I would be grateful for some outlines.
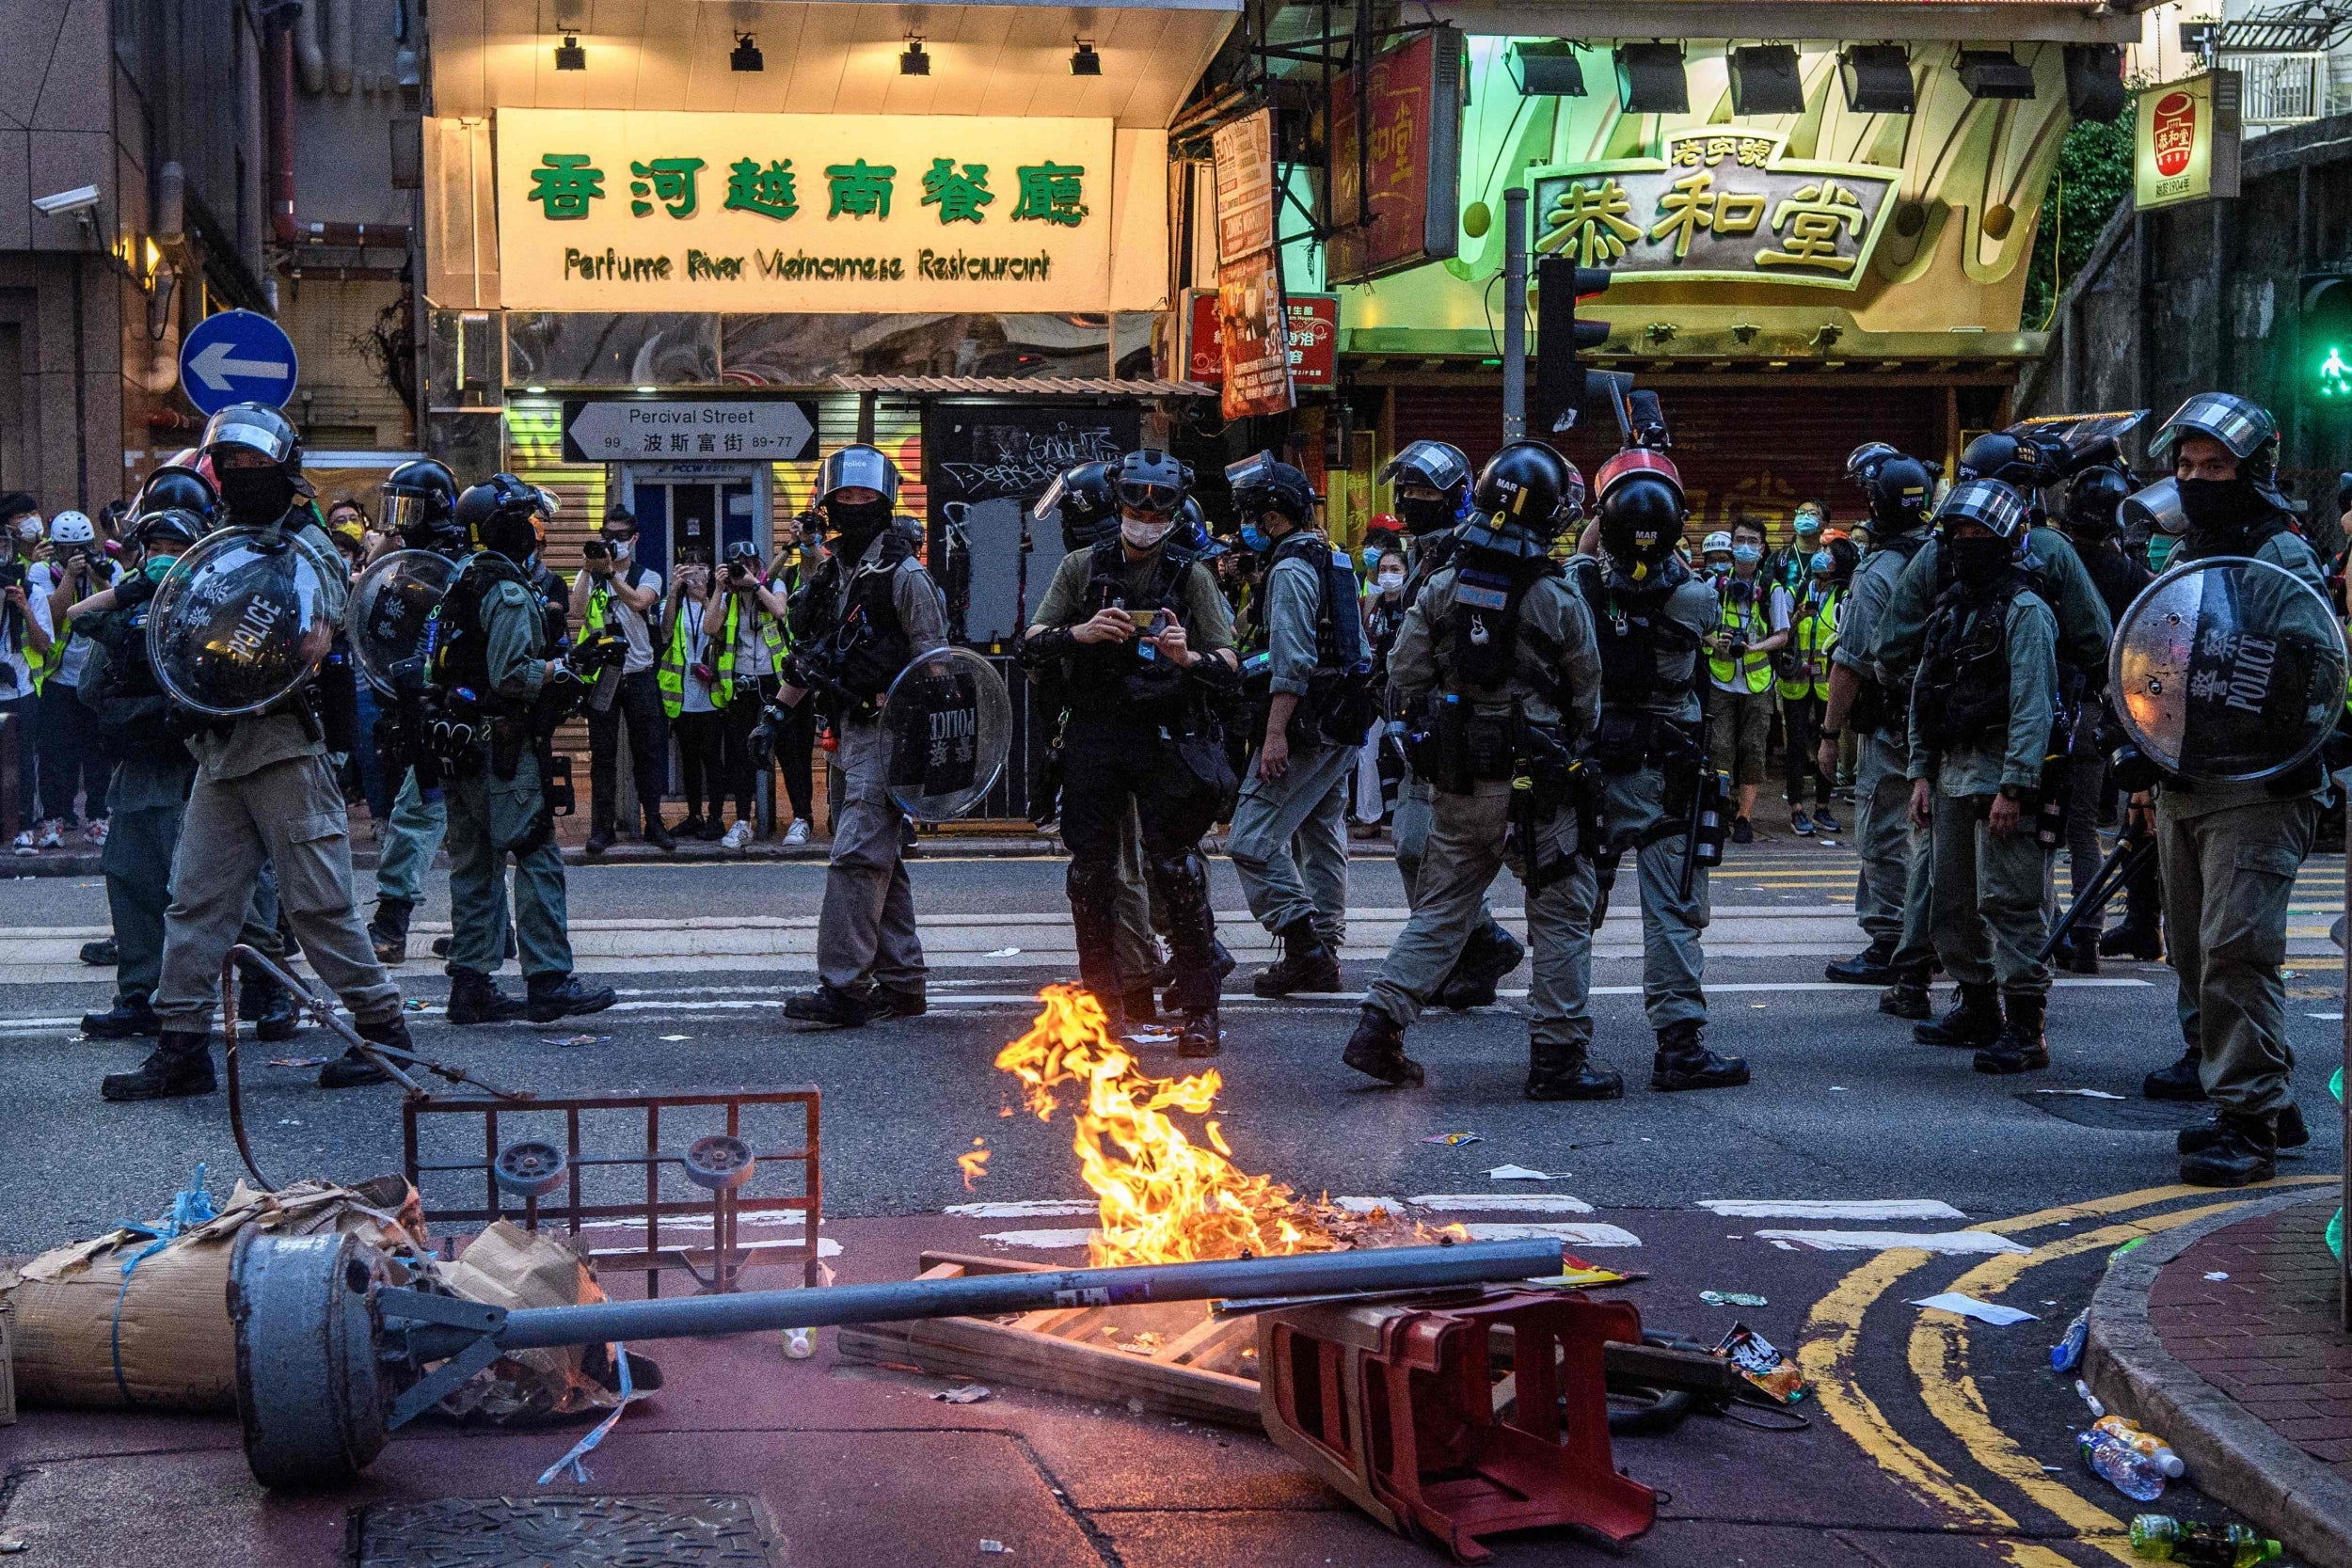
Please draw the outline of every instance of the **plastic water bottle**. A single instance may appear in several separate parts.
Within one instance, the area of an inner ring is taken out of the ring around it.
[[[2136,1501],[2153,1501],[2162,1496],[2167,1479],[2155,1463],[2112,1433],[2096,1428],[2085,1429],[2078,1436],[2078,1451],[2084,1465]]]
[[[813,1329],[804,1327],[795,1328],[787,1328],[782,1331],[785,1355],[788,1358],[795,1359],[810,1358],[815,1353]]]
[[[2142,1560],[2178,1562],[2197,1568],[2251,1568],[2281,1557],[2281,1543],[2264,1537],[2249,1527],[2234,1524],[2224,1527],[2184,1521],[2163,1514],[2139,1514],[2131,1521],[2130,1536],[2135,1555]]]
[[[2088,1307],[2072,1320],[2058,1343],[2051,1347],[2049,1354],[2050,1363],[2056,1372],[2073,1371],[2080,1363],[2086,1344]]]
[[[2185,1474],[2185,1465],[2162,1438],[2121,1416],[2106,1415],[2094,1421],[2094,1427],[2124,1442],[2144,1457],[2152,1461],[2168,1480],[2179,1480]]]

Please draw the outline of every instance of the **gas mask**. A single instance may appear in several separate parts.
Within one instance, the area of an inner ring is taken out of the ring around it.
[[[278,522],[286,513],[296,494],[293,479],[277,466],[224,468],[217,474],[219,494],[233,524],[240,526],[264,526]]]

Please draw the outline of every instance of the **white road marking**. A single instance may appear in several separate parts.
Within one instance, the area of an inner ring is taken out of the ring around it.
[[[995,1219],[1089,1215],[1098,1212],[1098,1205],[1092,1200],[1062,1199],[1042,1199],[973,1203],[948,1206],[943,1212],[959,1217]]]
[[[1967,1214],[1940,1200],[1806,1200],[1742,1199],[1739,1200],[1702,1200],[1698,1207],[1724,1217],[1869,1220],[1966,1220]]]
[[[1588,1202],[1571,1196],[1530,1193],[1521,1195],[1483,1193],[1448,1195],[1420,1195],[1407,1200],[1413,1205],[1433,1210],[1466,1212],[1592,1213],[1596,1211]]]
[[[1472,1222],[1463,1227],[1472,1241],[1504,1241],[1536,1239],[1557,1239],[1565,1244],[1592,1248],[1642,1246],[1640,1237],[1616,1226],[1604,1224],[1553,1223],[1528,1224]]]
[[[1784,1229],[1761,1229],[1754,1232],[1755,1237],[1786,1250],[1841,1251],[1876,1251],[1909,1249],[1953,1255],[2025,1254],[2032,1250],[2023,1244],[1991,1232],[1971,1230],[1932,1233]]]
[[[1091,1227],[1025,1229],[985,1234],[981,1239],[1000,1245],[1050,1250],[1086,1246],[1094,1232]]]
[[[1328,1199],[1332,1205],[1348,1213],[1367,1214],[1376,1211],[1383,1211],[1394,1214],[1404,1206],[1394,1197],[1352,1196]]]

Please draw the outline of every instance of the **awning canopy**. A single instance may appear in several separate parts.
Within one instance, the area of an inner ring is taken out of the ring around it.
[[[934,376],[930,375],[837,375],[832,379],[835,388],[846,392],[908,395],[1097,396],[1139,397],[1217,396],[1216,388],[1198,383],[1150,378]]]
[[[444,117],[481,117],[501,107],[1110,119],[1122,129],[1155,129],[1167,126],[1239,17],[1240,0],[1154,0],[1151,3],[905,5],[681,0],[660,4],[549,7],[537,0],[488,0],[473,7],[440,7],[434,15],[432,60],[435,113]],[[557,71],[553,53],[565,35],[552,21],[574,13],[588,25],[575,36],[585,56],[580,70]],[[898,57],[910,36],[919,37],[930,63],[928,75],[901,75]],[[764,69],[739,72],[729,66],[739,33],[754,38]],[[1069,62],[1078,39],[1094,44],[1102,72],[1074,76]]]

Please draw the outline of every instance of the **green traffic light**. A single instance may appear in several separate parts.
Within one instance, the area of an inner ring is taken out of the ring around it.
[[[2329,345],[2326,358],[2317,370],[2319,383],[2318,393],[2323,397],[2352,395],[2352,363],[2347,363],[2338,346]]]

